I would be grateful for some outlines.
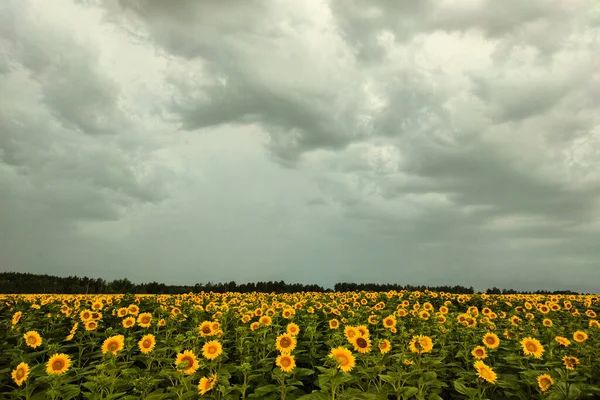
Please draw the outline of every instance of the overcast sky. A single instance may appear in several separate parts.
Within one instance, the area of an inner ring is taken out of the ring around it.
[[[340,281],[488,287],[567,289],[600,292],[600,9],[596,0],[361,0],[178,1],[46,1],[4,0],[0,15],[0,270],[152,281],[176,284],[201,282],[274,280],[331,285]]]

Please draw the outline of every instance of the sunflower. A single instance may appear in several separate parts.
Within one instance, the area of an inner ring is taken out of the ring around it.
[[[259,322],[252,322],[250,325],[251,332],[252,331],[254,331],[259,328]]]
[[[136,305],[134,304],[132,304],[128,306],[128,313],[133,316],[137,316],[139,312],[139,307]]]
[[[495,384],[497,377],[496,373],[491,368],[481,361],[475,361],[474,366],[477,371],[479,377],[490,383]]]
[[[353,338],[351,342],[353,345],[355,350],[362,354],[370,353],[371,349],[371,342],[369,338],[367,337],[362,336],[358,336],[354,338]]]
[[[295,349],[296,345],[296,339],[288,333],[284,333],[286,334],[279,335],[276,339],[276,349],[282,353],[285,353],[289,354],[291,351]]]
[[[286,328],[287,333],[294,336],[297,335],[300,331],[300,329],[298,325],[294,323],[289,323]]]
[[[136,322],[135,318],[133,317],[128,317],[122,320],[122,324],[124,328],[130,328],[134,326]]]
[[[69,356],[63,353],[55,354],[51,356],[46,365],[46,370],[47,374],[54,374],[59,375],[65,373],[69,368],[71,364],[71,361]]]
[[[566,368],[566,369],[573,370],[575,369],[575,365],[578,364],[579,364],[579,360],[577,357],[569,356],[564,356],[562,360]]]
[[[390,315],[383,320],[383,326],[388,329],[395,327],[397,322],[396,318],[392,315]]]
[[[36,348],[42,344],[42,339],[38,332],[34,331],[28,331],[28,332],[24,334],[24,338],[27,345],[35,349]]]
[[[381,353],[381,354],[385,354],[389,352],[391,349],[391,344],[389,340],[385,339],[378,342],[378,347]]]
[[[108,338],[103,342],[102,349],[102,354],[111,353],[114,355],[118,355],[116,353],[124,348],[124,335],[116,335]]]
[[[128,309],[124,307],[120,308],[119,308],[117,312],[117,316],[123,318],[121,317],[125,317],[128,313]]]
[[[553,324],[552,320],[548,319],[549,318],[544,318],[542,322],[544,326],[548,327],[552,327],[553,325]]]
[[[264,315],[259,319],[260,324],[267,326],[271,325],[272,321],[271,317]]]
[[[332,329],[338,329],[339,327],[339,321],[336,319],[331,319],[329,322],[329,328]]]
[[[429,319],[431,315],[429,311],[424,310],[420,312],[419,313],[419,318],[424,320],[428,320]]]
[[[213,335],[212,325],[210,321],[204,321],[200,324],[199,329],[201,336],[205,337]]]
[[[157,324],[160,327],[162,327],[166,325],[166,322],[164,318],[160,320],[159,320]]]
[[[152,317],[152,313],[142,313],[140,314],[139,314],[137,319],[138,325],[144,328],[147,328],[151,326]]]
[[[543,353],[544,353],[544,349],[540,342],[536,338],[527,337],[523,339],[520,342],[522,346],[525,355],[532,355],[536,358],[541,358]]]
[[[190,350],[186,350],[182,353],[178,353],[176,359],[175,364],[178,369],[182,369],[184,374],[187,375],[193,374],[199,367],[199,363],[194,354]]]
[[[548,390],[554,383],[554,382],[551,376],[547,374],[544,374],[537,377],[537,379],[538,385],[541,391],[544,392]]]
[[[22,312],[20,311],[18,311],[13,315],[12,320],[12,325],[16,325],[20,320],[22,316]]]
[[[420,354],[426,353],[431,351],[433,347],[433,343],[431,338],[427,336],[420,335],[416,336],[413,336],[409,346],[410,350],[415,353]]]
[[[343,347],[338,347],[333,349],[332,349],[328,356],[329,357],[334,359],[338,365],[339,369],[344,372],[350,372],[354,368],[355,364],[355,359],[351,352],[347,349]]]
[[[344,329],[344,334],[348,341],[351,341],[354,337],[359,336],[359,333],[355,327],[351,326],[346,326]]]
[[[209,391],[212,390],[216,382],[217,378],[217,374],[213,374],[213,375],[207,378],[206,377],[202,377],[199,382],[198,389],[200,393],[200,395],[203,395]]]
[[[500,340],[496,334],[492,333],[489,333],[485,334],[482,340],[484,345],[489,348],[496,348],[500,345]]]
[[[595,320],[590,320],[589,323],[589,327],[600,328],[600,324],[599,321]]]
[[[220,342],[214,340],[208,342],[203,345],[202,349],[202,353],[205,358],[209,360],[214,360],[220,356],[223,352],[222,346]]]
[[[83,323],[84,322],[85,322],[92,319],[92,312],[89,310],[83,310],[79,313],[79,317]]]
[[[155,336],[151,334],[146,334],[148,335],[143,336],[139,342],[138,341],[138,346],[141,352],[145,354],[149,353],[154,349],[155,345]]]
[[[17,386],[21,386],[24,382],[28,378],[30,369],[27,363],[21,362],[12,372],[11,374],[12,378],[17,385]]]
[[[374,325],[377,323],[377,316],[373,314],[369,316],[367,320],[369,324]]]
[[[296,365],[295,361],[294,356],[287,354],[280,354],[276,359],[276,365],[284,372],[292,372]]]
[[[573,338],[575,341],[580,343],[583,342],[588,339],[588,335],[585,332],[581,331],[577,331],[573,333]]]
[[[481,346],[477,346],[472,350],[471,354],[476,358],[479,359],[483,359],[487,358],[487,355],[485,347]]]
[[[89,320],[85,322],[85,328],[87,331],[91,331],[95,330],[98,326],[98,324],[97,322],[92,320]]]

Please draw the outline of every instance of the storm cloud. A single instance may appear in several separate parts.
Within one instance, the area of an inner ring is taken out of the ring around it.
[[[600,105],[600,6],[593,0],[486,1],[255,1],[109,1],[87,0],[54,2],[9,0],[0,13],[0,270],[65,275],[72,274],[171,283],[274,280],[332,285],[340,281],[488,287],[600,291]]]

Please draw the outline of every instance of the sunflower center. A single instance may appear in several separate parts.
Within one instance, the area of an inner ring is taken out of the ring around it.
[[[19,370],[18,368],[16,375],[18,379],[21,379],[25,374],[24,370],[21,367]]]
[[[184,357],[182,360],[182,364],[184,364],[186,368],[186,369],[191,367],[193,364],[193,360],[189,357]]]
[[[338,355],[336,358],[336,362],[337,361],[339,365],[343,366],[347,365],[348,361],[348,359],[346,357],[342,355]]]
[[[281,339],[280,343],[281,347],[286,348],[290,346],[291,345],[291,341],[287,338],[285,337]]]
[[[202,328],[202,332],[205,334],[209,334],[211,332],[211,328],[207,326],[206,326]]]
[[[357,346],[361,348],[366,348],[367,346],[367,341],[363,338],[361,337],[356,340],[356,342]]]
[[[215,354],[217,352],[217,348],[215,346],[212,346],[208,347],[208,353],[211,354]]]
[[[57,371],[61,370],[64,366],[64,362],[61,360],[55,360],[52,365],[53,370]]]
[[[142,323],[147,324],[151,321],[150,320],[148,317],[143,317],[142,319]]]
[[[283,358],[281,361],[281,365],[284,367],[289,367],[291,364],[291,360],[287,358]]]
[[[118,344],[114,342],[113,342],[109,344],[109,347],[108,345],[110,351],[116,351],[118,347]]]
[[[142,344],[144,346],[142,347],[149,348],[151,345],[151,340],[149,339],[145,339],[147,340],[144,340]]]
[[[28,338],[28,343],[31,344],[35,344],[36,342],[36,338],[32,336]]]
[[[528,343],[526,346],[527,349],[531,352],[535,352],[537,349],[536,345],[532,343]]]

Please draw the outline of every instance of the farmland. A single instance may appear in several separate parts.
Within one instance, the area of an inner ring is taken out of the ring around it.
[[[0,398],[47,399],[186,399],[190,398],[233,399],[570,399],[600,397],[600,350],[599,297],[590,295],[498,295],[394,291],[370,292],[270,294],[262,293],[196,293],[173,295],[0,295]]]

